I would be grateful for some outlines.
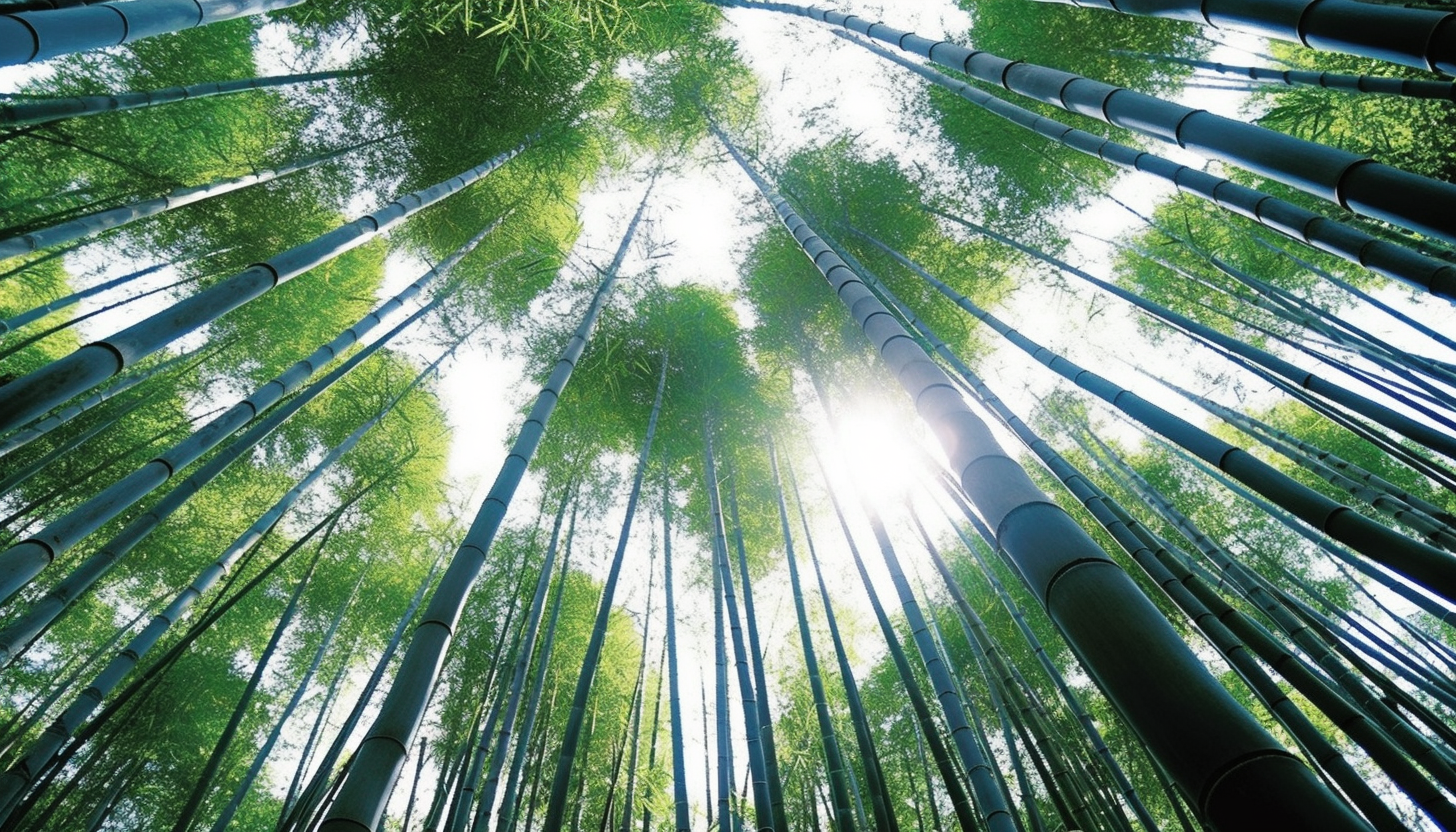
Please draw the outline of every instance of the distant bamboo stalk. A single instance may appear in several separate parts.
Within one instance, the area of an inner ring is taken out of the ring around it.
[[[363,75],[361,70],[335,70],[318,72],[256,77],[226,81],[216,81],[144,91],[126,91],[109,94],[32,99],[0,105],[0,126],[12,126],[49,123],[65,119],[152,107],[184,100],[192,100],[252,90],[272,88]]]

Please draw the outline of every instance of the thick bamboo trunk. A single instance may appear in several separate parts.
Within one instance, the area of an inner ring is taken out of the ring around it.
[[[592,332],[601,309],[610,292],[647,202],[644,197],[582,320],[534,404],[473,523],[434,594],[402,662],[396,678],[336,800],[320,828],[322,832],[353,832],[380,829],[387,797],[397,779],[424,714],[426,695],[438,675],[456,622],[523,475],[545,431],[550,416]]]
[[[1304,521],[1371,558],[1410,577],[1445,598],[1456,599],[1456,557],[1427,544],[1410,539],[1306,487],[1239,448],[1217,438],[1190,423],[1050,351],[1010,327],[901,255],[896,258],[958,305],[1044,365],[1148,427],[1179,444],[1290,511]]]
[[[169,358],[149,367],[128,373],[115,383],[28,425],[11,433],[0,445],[0,458],[47,434],[86,412],[154,377],[169,371],[177,366],[189,362],[180,373],[191,369],[225,349],[226,345],[205,350],[201,348]],[[141,398],[144,403],[160,394],[153,392]]]
[[[1363,829],[1364,824],[1322,786],[1310,771],[1289,754],[1221,687],[1138,587],[1065,512],[1044,496],[1021,467],[1001,449],[983,421],[968,408],[944,373],[930,361],[870,291],[753,169],[731,144],[725,144],[838,295],[940,439],[967,496],[982,512],[1033,591],[1087,662],[1088,669],[1128,717],[1131,724],[1189,795],[1194,795],[1210,825],[1222,829],[1318,830]]]
[[[246,16],[256,15],[296,5],[303,0],[128,0],[67,8],[0,15],[0,66],[28,63],[68,54],[133,42],[140,39]]]
[[[222,281],[146,319],[76,351],[0,388],[0,431],[10,429],[105,381],[145,356],[310,269],[371,240],[398,225],[420,209],[444,199],[480,179],[522,151],[523,144],[446,181],[401,197],[375,212],[275,256]],[[138,4],[151,0],[127,0]]]
[[[1456,243],[1456,185],[1420,176],[1377,163],[1371,159],[1200,110],[1064,72],[963,47],[946,40],[934,40],[842,12],[784,3],[714,0],[720,5],[770,10],[818,20],[889,44],[1013,93],[1108,122],[1231,163],[1361,213]],[[1333,3],[1351,0],[1323,0]]]
[[[1050,0],[1083,7],[1105,9],[1129,14],[1190,21],[1216,28],[1250,33],[1260,37],[1282,40],[1317,49],[1352,54],[1449,75],[1456,74],[1456,13],[1350,0],[1263,0],[1255,4],[1227,0]]]

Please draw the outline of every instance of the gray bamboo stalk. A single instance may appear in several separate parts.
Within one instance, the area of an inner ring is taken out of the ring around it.
[[[780,522],[803,655],[812,693],[833,804],[833,821],[838,832],[854,832],[855,824],[854,811],[849,797],[845,763],[831,719],[809,625],[801,582],[799,578],[791,530],[785,500],[785,490],[779,471],[776,449],[770,439],[768,451],[775,486]]]
[[[393,397],[379,413],[367,420],[323,457],[303,478],[237,538],[184,590],[116,655],[20,759],[0,779],[0,806],[4,806],[36,779],[51,763],[61,747],[174,624],[184,617],[193,605],[235,567],[241,558],[262,540],[310,487],[387,415],[398,402],[431,374],[452,348],[416,376],[413,382]],[[372,688],[366,684],[364,699]]]
[[[541,697],[554,648],[556,630],[569,571],[571,549],[575,528],[577,506],[574,502],[570,522],[568,526],[558,586],[536,661],[537,665],[527,706],[525,718],[517,739],[512,764],[496,817],[495,829],[501,832],[513,832],[518,814],[518,790],[538,714]],[[478,817],[474,832],[485,832]],[[490,805],[482,803],[482,811],[489,811]]]
[[[556,830],[561,829],[567,806],[567,797],[591,687],[599,663],[616,586],[625,557],[636,507],[639,498],[666,386],[668,355],[663,353],[654,401],[648,419],[647,426],[615,551],[603,586],[602,595],[582,662],[551,788],[544,824],[547,829]]]
[[[258,388],[190,436],[23,541],[0,553],[0,603],[35,578],[59,555],[172,478],[177,473],[269,410],[392,314],[421,293],[434,279],[450,270],[494,228],[493,224],[384,304],[380,305],[339,335]],[[362,351],[370,355],[399,329]],[[5,638],[0,637],[0,664],[4,663]],[[289,402],[283,410],[301,408],[301,403]],[[358,365],[357,355],[345,363],[351,368]],[[424,309],[408,318],[412,322],[419,319]],[[310,388],[313,395],[325,388],[316,385]],[[430,308],[444,298],[443,293],[426,308]],[[336,371],[325,377],[335,379],[342,376]]]
[[[1256,657],[1277,670],[1346,734],[1356,741],[1421,809],[1441,822],[1449,825],[1456,807],[1420,772],[1382,729],[1248,617],[1232,608],[1173,555],[1173,547],[1130,516],[1122,506],[1063,460],[1053,469],[1109,530],[1119,536],[1135,559],[1216,646],[1305,749],[1344,788],[1370,820],[1382,829],[1400,829],[1401,822],[1392,818],[1390,810],[1287,697],[1252,658]]]
[[[934,40],[842,12],[784,3],[715,0],[716,4],[774,11],[821,21],[890,44],[1009,91],[1173,143],[1197,153],[1227,161],[1355,211],[1456,243],[1456,185],[1405,172],[1362,156],[1293,137],[1278,132],[1072,74],[963,47],[946,40]],[[1321,0],[1325,2],[1355,4],[1350,0]],[[1456,25],[1449,30],[1456,38]]]
[[[195,359],[193,366],[221,351],[225,346],[204,351],[204,347],[174,356],[144,369],[140,368],[127,374],[110,386],[38,420],[27,426],[10,434],[0,445],[0,458],[47,434],[78,416],[152,378],[162,374],[187,361]]]
[[[10,258],[76,241],[150,217],[214,197],[288,176],[334,160],[349,152],[373,142],[366,142],[304,159],[273,169],[267,169],[242,176],[196,186],[178,188],[163,196],[134,202],[96,212],[55,225],[0,240],[0,259]]]
[[[309,666],[296,686],[292,695],[276,719],[267,737],[257,750],[249,767],[235,788],[231,797],[211,827],[211,832],[225,832],[247,796],[281,735],[282,730],[303,698],[335,637],[346,613],[353,604],[370,564],[366,563],[361,569],[353,586],[331,621],[315,651]]]
[[[0,127],[50,123],[71,118],[152,107],[184,100],[191,100],[252,90],[282,87],[363,75],[359,70],[335,70],[329,71],[247,78],[228,81],[216,81],[144,91],[130,91],[111,94],[32,99],[0,105]]]
[[[1456,598],[1456,558],[1428,544],[1411,539],[1303,485],[1238,448],[1035,343],[898,253],[895,257],[947,297],[1041,363],[1141,423],[1167,437],[1287,509],[1306,522],[1375,561],[1410,576],[1443,597]]]
[[[121,3],[111,2],[60,9],[0,14],[0,66],[20,64],[132,42],[140,39],[247,16],[257,15],[297,5],[303,0],[130,0]]]
[[[674,832],[691,832],[687,786],[685,751],[683,734],[685,714],[681,703],[679,661],[677,647],[676,618],[671,553],[672,523],[672,508],[670,476],[664,471],[662,499],[663,527],[663,556],[665,607],[665,635],[669,680],[669,719],[673,776]]]
[[[991,568],[961,529],[952,522],[952,528],[981,567],[982,572],[1010,614],[1069,709],[1077,719],[1098,757],[1112,776],[1116,788],[1146,830],[1157,830],[1157,824],[1136,790],[1108,748],[1090,715],[1070,687]],[[941,339],[883,284],[850,256],[848,261],[898,314],[915,329],[934,351],[955,369],[985,406],[1023,439],[1016,425],[1020,421],[949,348]],[[1007,719],[998,705],[1004,737],[1019,775],[1021,771]],[[948,587],[955,580],[937,551],[932,547],[931,554]],[[990,545],[994,546],[994,537],[973,513],[968,511],[967,515]],[[1028,791],[1023,788],[1024,801],[1035,825],[1040,823],[1035,804]],[[990,685],[993,701],[1000,698],[999,690]],[[959,494],[950,488],[952,500],[959,500]]]
[[[445,296],[440,295],[407,318],[389,332],[352,356],[301,393],[272,411],[187,477],[149,509],[132,520],[116,535],[53,587],[24,614],[0,631],[0,665],[7,663],[23,648],[42,633],[116,564],[196,493],[273,432],[283,423],[404,330],[432,312]],[[22,549],[23,543],[9,551]]]
[[[1215,0],[1201,3],[1190,0],[1044,0],[1082,7],[1104,9],[1128,14],[1191,21],[1215,28],[1244,32],[1266,38],[1282,40],[1319,50],[1342,52],[1450,75],[1456,74],[1456,13],[1349,0],[1268,0],[1252,6],[1231,0]]]
[[[1362,828],[1363,824],[1275,741],[1214,679],[1146,596],[1073,519],[1041,493],[1020,465],[1000,448],[985,423],[970,410],[945,374],[930,360],[855,275],[725,139],[725,145],[761,191],[877,349],[927,422],[934,426],[964,490],[998,534],[998,539],[1049,613],[1087,660],[1089,669],[1129,717],[1129,721],[1188,793],[1199,796],[1200,809],[1214,828],[1246,829],[1258,824],[1323,830]],[[1117,608],[1119,618],[1110,622],[1103,611]]]
[[[422,208],[432,205],[479,180],[523,150],[525,143],[448,180],[397,199],[377,211],[261,262],[117,333],[82,348],[0,388],[0,432],[16,426],[117,374],[140,358],[320,264],[361,245],[396,226]],[[127,0],[139,3],[153,0]]]
[[[56,446],[45,454],[26,466],[12,471],[0,481],[0,494],[7,494],[25,483],[32,477],[57,460],[75,451],[92,439],[120,423],[128,416],[150,400],[143,397],[135,400],[122,407],[118,413],[98,422],[78,435]]]
[[[712,435],[711,419],[704,425],[705,475],[709,505],[713,556],[726,608],[742,709],[749,768],[751,774],[755,822],[759,832],[773,832],[775,821],[759,718],[760,711],[755,690],[729,561]]]
[[[321,832],[352,832],[379,829],[387,800],[424,714],[425,696],[438,676],[453,629],[516,490],[547,426],[550,416],[588,340],[616,277],[646,205],[644,197],[576,332],[572,336],[532,408],[473,523],[436,590],[415,633],[391,688],[334,802],[320,828]]]
[[[297,801],[287,808],[287,813],[280,823],[277,832],[286,832],[306,825],[322,799],[329,780],[348,740],[352,734],[397,650],[404,633],[437,575],[443,554],[435,561],[417,589],[354,703],[352,708],[328,749],[317,765],[316,771],[309,784],[300,791]]]
[[[705,679],[700,675],[700,695],[704,742],[703,747],[705,789],[704,794],[704,806],[707,816],[707,822],[710,829],[714,824],[713,778],[714,772],[711,756],[711,744],[708,738],[711,737],[708,725],[708,710]]]
[[[11,332],[61,309],[67,308],[87,298],[149,275],[173,264],[164,262],[152,265],[70,294],[22,312],[0,322],[0,334]]]
[[[785,832],[789,829],[784,811],[784,793],[774,740],[773,724],[763,659],[763,652],[754,604],[751,577],[749,572],[746,549],[739,516],[736,487],[736,477],[730,463],[728,467],[728,495],[729,517],[732,524],[742,591],[744,616],[748,639],[748,646],[753,672],[753,680],[763,753],[768,781],[774,828]]]
[[[198,282],[205,275],[197,274],[160,286],[149,289],[120,299],[59,322],[14,341],[0,350],[1,361],[59,332],[77,327],[85,321],[116,310],[140,300]]]
[[[560,504],[554,520],[550,538],[539,572],[537,584],[525,622],[525,628],[509,688],[509,695],[496,739],[490,765],[481,790],[479,806],[472,827],[472,832],[486,832],[487,821],[495,801],[496,790],[512,737],[512,732],[523,693],[526,676],[531,663],[547,592],[550,585],[558,545],[568,503],[572,494],[572,487],[564,487]]]

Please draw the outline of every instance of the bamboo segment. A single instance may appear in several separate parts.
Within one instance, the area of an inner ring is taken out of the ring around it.
[[[157,35],[242,17],[261,14],[297,5],[304,0],[127,0],[51,10],[0,14],[0,66],[22,64],[73,53],[118,45]]]
[[[103,382],[141,358],[306,271],[367,242],[404,221],[419,210],[440,201],[480,179],[524,150],[524,143],[450,179],[395,200],[379,210],[253,266],[138,323],[80,349],[0,388],[0,431],[10,429]]]
[[[1363,830],[1366,825],[1320,784],[1308,769],[1292,757],[1223,689],[1136,585],[1066,513],[1040,492],[1016,462],[1000,449],[986,425],[972,413],[941,369],[931,362],[863,283],[724,138],[725,146],[762,192],[873,343],[940,440],[967,495],[980,511],[1039,599],[1085,659],[1088,669],[1128,717],[1131,724],[1216,829]]]
[[[1351,153],[1069,73],[966,48],[945,40],[934,40],[845,13],[785,3],[714,0],[720,5],[762,9],[801,16],[838,26],[927,58],[938,64],[1018,94],[1176,144],[1195,153],[1221,159],[1361,213],[1456,243],[1456,185],[1412,174]],[[1316,0],[1357,5],[1349,0]]]

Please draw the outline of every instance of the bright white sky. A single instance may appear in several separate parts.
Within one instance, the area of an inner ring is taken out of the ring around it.
[[[913,136],[901,122],[901,96],[920,94],[921,82],[797,18],[733,8],[727,11],[728,29],[763,85],[763,122],[772,126],[775,145],[766,150],[780,159],[816,139],[844,132],[857,133],[864,145],[936,168],[945,150]],[[1159,348],[1144,341],[1119,301],[1098,300],[1103,311],[1089,324],[1087,291],[1068,293],[1029,276],[1000,313],[1024,331],[1198,423],[1204,416],[1120,364],[1123,359],[1203,391],[1191,374],[1201,369],[1226,372],[1217,360],[1186,349],[1173,338]],[[737,286],[737,266],[745,239],[758,228],[752,185],[711,147],[703,147],[683,174],[661,180],[650,207],[652,242],[669,245],[673,257],[655,261],[665,283],[697,282],[732,291]],[[518,414],[535,396],[530,371],[515,351],[518,333],[493,332],[462,349],[443,368],[437,390],[455,431],[449,470],[473,512],[498,468]],[[586,259],[604,265],[641,193],[641,183],[624,176],[604,176],[582,198],[580,251]],[[829,579],[862,669],[877,659],[882,649],[835,528],[819,515],[814,533],[821,557],[832,564]],[[685,579],[698,570],[683,567],[679,602],[686,613],[681,634],[693,647],[683,663],[684,703],[696,703],[699,674],[712,679],[707,643],[712,608]],[[978,367],[997,391],[1025,415],[1034,403],[1024,384],[1043,396],[1053,388],[1049,374],[1018,353],[1003,348]],[[895,24],[926,35],[964,33],[968,16],[946,0],[896,2],[887,16],[873,4],[854,4],[865,17],[886,16]],[[858,446],[881,440],[888,450],[908,432],[932,447],[919,427],[905,422],[907,410],[897,403],[872,406],[887,415],[856,417]],[[652,518],[641,517],[617,603],[640,612]],[[1054,218],[1064,227],[1110,238],[1132,226],[1130,216],[1104,201],[1076,215]],[[280,27],[269,26],[260,46],[260,69],[265,73],[294,65],[297,57]],[[758,587],[760,615],[765,622],[784,622],[792,617],[785,580],[777,576]],[[1145,211],[1168,190],[1125,176],[1113,190],[1115,196]],[[687,719],[689,787],[697,802],[703,780],[700,720]],[[801,663],[784,625],[770,624],[770,659],[781,668]],[[1237,116],[1238,96],[1196,90],[1186,103]],[[594,558],[578,557],[576,566],[601,572],[614,538],[606,531],[587,538]],[[1382,298],[1409,307],[1429,322],[1447,310],[1438,301],[1410,301],[1401,290],[1391,288]],[[1098,272],[1108,253],[1075,234],[1071,259]],[[392,257],[385,295],[414,279],[422,269],[419,263]],[[526,485],[511,518],[523,523],[535,516],[536,488]],[[27,76],[25,71],[0,70],[0,90],[10,90]],[[104,315],[85,331],[93,337],[115,329],[118,320]],[[623,270],[628,276],[643,268],[640,245]],[[902,535],[905,560],[921,562],[912,539]],[[1228,48],[1214,58],[1249,63],[1247,54]],[[1168,146],[1166,155],[1195,166],[1201,161]],[[921,511],[939,535],[945,533],[936,510]],[[818,492],[817,477],[799,466],[807,491]],[[884,600],[894,593],[880,569],[876,585]],[[1242,385],[1262,401],[1264,384],[1245,378]],[[1124,426],[1108,424],[1109,432],[1127,440],[1136,435]],[[100,257],[76,261],[75,267],[101,270]],[[689,561],[692,546],[684,539],[678,563]],[[874,481],[891,478],[886,469],[869,474]],[[1390,331],[1384,322],[1372,317],[1371,328]],[[417,348],[423,358],[434,355],[422,342]],[[811,411],[805,417],[818,424],[823,417]],[[827,645],[827,634],[819,632],[815,643]],[[164,272],[147,285],[168,282]],[[734,706],[735,734],[742,733]]]

